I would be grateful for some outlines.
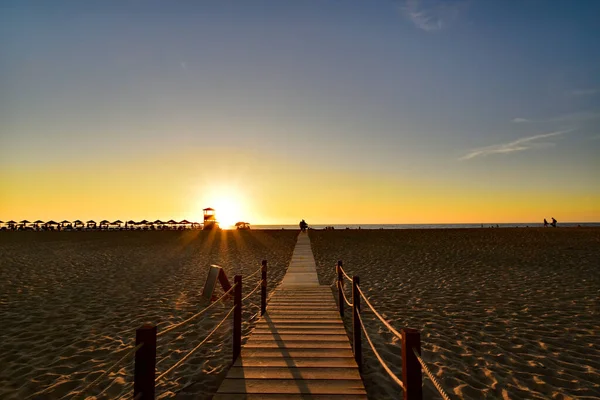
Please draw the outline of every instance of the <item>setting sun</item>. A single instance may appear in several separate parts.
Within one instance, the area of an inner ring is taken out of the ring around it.
[[[239,193],[239,191],[232,187],[218,187],[220,188],[215,188],[202,199],[202,208],[210,207],[215,210],[216,218],[221,228],[226,229],[233,227],[237,221],[244,221],[248,219],[245,204],[242,202],[243,198]]]
[[[217,220],[222,228],[229,228],[233,226],[237,222],[242,220],[242,218],[239,205],[231,198],[223,198],[215,201],[213,208],[215,208],[216,216]]]

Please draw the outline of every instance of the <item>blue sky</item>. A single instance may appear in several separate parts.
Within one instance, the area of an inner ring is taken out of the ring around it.
[[[71,170],[88,164],[94,180],[103,172],[93,160],[125,168],[123,160],[134,163],[149,157],[169,159],[173,154],[200,154],[212,151],[222,154],[221,168],[240,153],[254,160],[274,158],[284,171],[302,157],[326,173],[386,179],[393,184],[411,183],[410,191],[443,187],[464,190],[507,190],[519,197],[529,190],[563,190],[575,193],[572,204],[587,198],[585,218],[600,218],[600,210],[592,204],[599,197],[600,101],[600,3],[595,1],[409,1],[135,1],[57,2],[3,1],[0,5],[0,137],[2,178],[6,187],[26,178],[32,185],[49,177],[38,173],[39,169]]]

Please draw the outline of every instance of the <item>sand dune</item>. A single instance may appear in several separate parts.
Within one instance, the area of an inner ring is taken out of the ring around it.
[[[231,278],[238,273],[248,275],[259,267],[263,257],[269,261],[269,289],[281,282],[295,244],[297,232],[285,231],[208,232],[198,231],[177,232],[169,231],[145,232],[1,232],[0,241],[0,399],[59,399],[82,395],[79,390],[101,374],[125,353],[134,342],[136,327],[149,320],[163,327],[183,320],[209,304],[200,297],[210,263],[222,265]],[[179,368],[157,385],[157,398],[173,397],[178,392],[178,398],[210,398],[231,360],[231,321],[227,321],[212,339]],[[157,367],[158,373],[166,370],[204,338],[231,306],[231,302],[216,307],[205,316],[158,339],[157,360],[162,361]],[[130,398],[132,391],[132,362],[127,362],[85,395],[99,398]],[[244,321],[249,321],[258,309],[259,296],[252,296],[246,303]],[[243,287],[247,294],[257,283],[256,278]],[[251,325],[245,324],[245,335]]]
[[[333,283],[335,260],[343,260],[347,273],[360,276],[361,286],[374,304],[395,327],[412,327],[421,330],[424,358],[449,394],[459,398],[561,399],[600,398],[600,229],[506,229],[359,231],[310,231],[321,284]],[[363,310],[364,319],[377,347],[396,373],[400,374],[401,358],[398,343],[369,311]],[[399,398],[400,392],[386,376],[371,353],[367,350],[365,373],[367,391],[372,399]],[[439,399],[430,382],[425,378],[425,398]]]

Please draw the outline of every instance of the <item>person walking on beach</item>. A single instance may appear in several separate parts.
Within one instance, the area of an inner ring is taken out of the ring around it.
[[[308,225],[305,221],[303,218],[299,224],[299,226],[301,230],[301,232],[305,232],[308,226]]]
[[[552,224],[551,222],[552,227],[556,228],[557,226],[557,221],[553,216],[552,218]]]
[[[546,219],[544,217],[544,227],[548,227],[548,223]]]

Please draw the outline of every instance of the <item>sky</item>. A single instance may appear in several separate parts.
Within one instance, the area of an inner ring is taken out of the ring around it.
[[[202,208],[214,206],[221,221],[245,220],[254,224],[325,223],[433,223],[536,222],[554,217],[560,221],[600,222],[600,1],[561,1],[344,0],[262,1],[4,1],[0,4],[0,220],[18,219],[202,219]]]

